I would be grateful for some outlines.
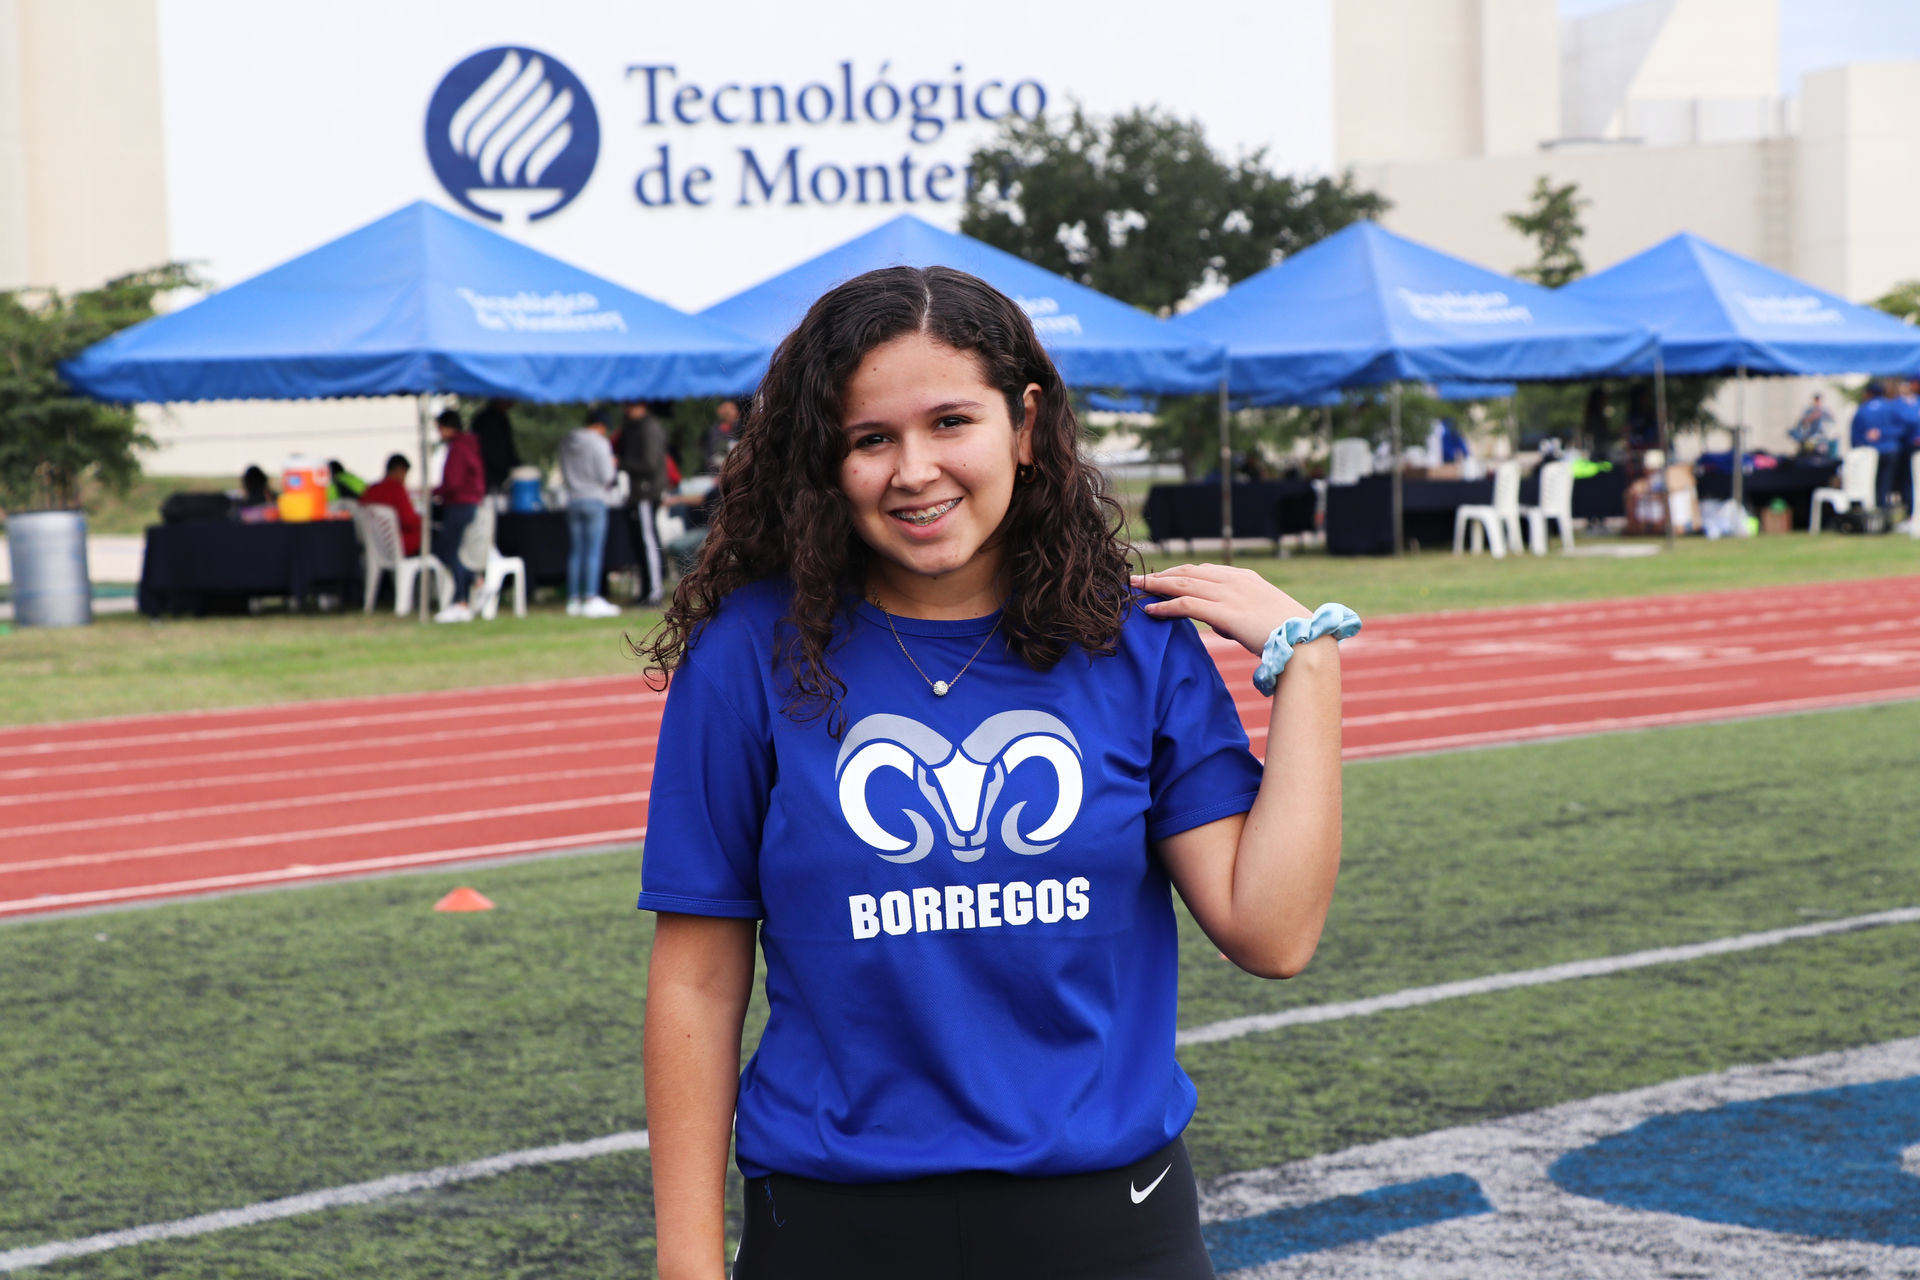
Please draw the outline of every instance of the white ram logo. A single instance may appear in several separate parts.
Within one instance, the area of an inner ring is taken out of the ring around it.
[[[909,717],[881,713],[863,718],[851,728],[835,762],[839,802],[850,828],[888,862],[911,863],[929,855],[935,836],[925,816],[914,810],[902,810],[916,834],[912,842],[890,833],[874,819],[866,798],[868,779],[882,769],[896,770],[914,781],[941,817],[949,847],[958,861],[974,862],[983,856],[994,806],[1012,769],[1035,758],[1051,764],[1059,790],[1052,813],[1036,828],[1023,834],[1020,821],[1027,802],[1015,803],[1003,817],[999,833],[1003,842],[1018,854],[1037,855],[1052,849],[1077,816],[1083,793],[1080,749],[1069,728],[1057,718],[1039,711],[1021,710],[1000,713],[986,719],[956,748],[938,732]]]

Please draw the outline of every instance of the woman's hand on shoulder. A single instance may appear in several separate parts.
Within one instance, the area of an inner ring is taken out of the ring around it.
[[[1270,634],[1290,617],[1311,618],[1312,611],[1260,575],[1247,569],[1205,563],[1179,565],[1153,573],[1132,575],[1133,586],[1163,598],[1143,606],[1151,616],[1163,618],[1187,617],[1204,623],[1259,656]]]

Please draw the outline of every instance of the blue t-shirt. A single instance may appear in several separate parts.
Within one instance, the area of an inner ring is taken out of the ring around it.
[[[1896,400],[1882,397],[1865,401],[1856,408],[1850,427],[1850,442],[1853,447],[1871,447],[1884,454],[1898,453],[1902,446],[1905,428]],[[1869,439],[1869,432],[1878,431],[1877,438]]]
[[[873,605],[856,605],[828,657],[846,683],[844,736],[782,713],[785,667],[776,650],[791,587],[772,580],[735,592],[699,636],[670,687],[659,741],[639,906],[658,911],[760,919],[770,1019],[741,1080],[735,1128],[739,1169],[750,1178],[773,1172],[855,1184],[972,1170],[1043,1176],[1121,1167],[1173,1140],[1192,1116],[1196,1091],[1175,1060],[1176,930],[1168,878],[1149,842],[1250,809],[1262,776],[1228,692],[1192,623],[1131,614],[1110,657],[1073,650],[1049,672],[1037,672],[1007,650],[995,616],[959,622],[895,618],[899,641]],[[946,697],[937,697],[901,651],[903,644],[931,678],[951,680],[984,640],[986,646]]]

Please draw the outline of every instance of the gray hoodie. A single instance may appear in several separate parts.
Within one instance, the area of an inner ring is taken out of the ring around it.
[[[618,472],[610,442],[598,431],[582,426],[571,431],[562,439],[558,454],[563,486],[569,504],[582,501],[612,503],[618,499],[616,480]]]

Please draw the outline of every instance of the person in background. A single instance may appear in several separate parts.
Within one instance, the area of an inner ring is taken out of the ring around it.
[[[734,443],[740,412],[738,404],[730,399],[722,401],[716,410],[716,421],[707,428],[702,437],[702,449],[704,470],[716,475]]]
[[[617,451],[620,469],[628,478],[627,515],[641,578],[638,596],[648,604],[659,604],[664,598],[664,563],[656,521],[657,507],[667,488],[666,457],[667,442],[664,430],[645,402],[628,403]]]
[[[1583,411],[1583,434],[1586,439],[1589,458],[1597,461],[1606,460],[1610,455],[1612,448],[1612,429],[1608,398],[1604,384],[1596,383],[1590,387]]]
[[[1902,384],[1902,393],[1894,400],[1891,414],[1899,441],[1899,451],[1893,458],[1894,477],[1889,489],[1889,494],[1897,487],[1906,514],[1911,518],[1915,512],[1912,469],[1916,449],[1920,449],[1920,393],[1920,381],[1909,379]],[[1883,455],[1882,468],[1889,464]]]
[[[487,492],[499,492],[506,484],[512,471],[521,464],[508,412],[513,401],[497,397],[489,400],[472,421],[471,430],[478,443],[482,460]]]
[[[329,500],[352,499],[358,500],[367,486],[365,481],[347,469],[340,460],[329,460],[330,480]]]
[[[599,594],[609,505],[618,499],[617,479],[619,472],[608,436],[609,412],[601,409],[563,438],[559,448],[559,464],[566,500],[566,519],[569,537],[566,614],[577,617],[604,618],[618,616],[621,610]]]
[[[422,522],[407,485],[411,465],[404,455],[396,453],[387,458],[383,479],[365,487],[359,498],[360,504],[386,506],[395,512],[401,535],[403,550],[407,556],[418,555],[421,545]]]
[[[1789,435],[1797,444],[1800,454],[1804,456],[1819,456],[1828,453],[1829,438],[1828,433],[1834,422],[1833,415],[1825,408],[1821,393],[1814,392],[1809,404],[1789,431]]]
[[[1904,424],[1896,419],[1894,403],[1880,381],[1874,380],[1867,384],[1863,401],[1855,410],[1850,427],[1850,442],[1853,447],[1872,447],[1878,455],[1875,488],[1875,506],[1882,509],[1890,507],[1896,481],[1896,471],[1904,436]]]
[[[241,481],[242,494],[241,505],[247,507],[254,507],[268,505],[275,502],[276,496],[263,469],[257,465],[249,465],[242,474]]]
[[[469,603],[474,574],[459,559],[461,541],[486,493],[484,469],[477,439],[464,429],[458,411],[448,408],[435,421],[447,453],[440,486],[433,493],[439,507],[439,519],[432,534],[433,555],[450,568],[454,586],[452,603],[435,615],[436,622],[470,622],[474,616]]]

